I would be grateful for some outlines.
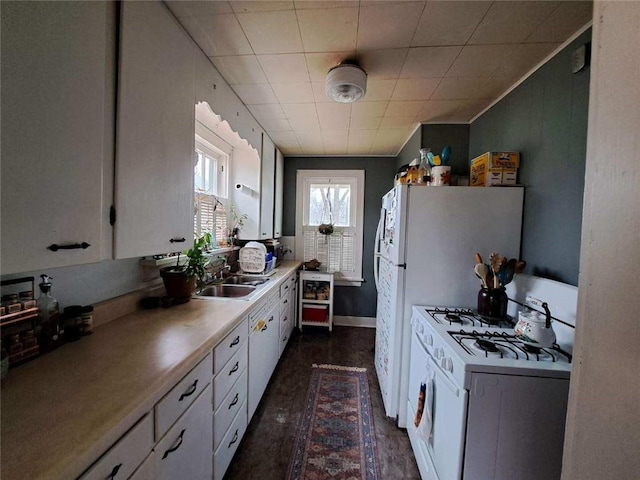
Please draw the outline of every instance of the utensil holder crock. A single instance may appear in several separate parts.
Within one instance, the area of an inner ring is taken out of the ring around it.
[[[482,287],[478,294],[478,314],[496,318],[506,318],[507,314],[507,308],[508,298],[504,288],[491,289]]]

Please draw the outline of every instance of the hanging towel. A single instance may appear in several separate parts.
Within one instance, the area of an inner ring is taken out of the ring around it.
[[[427,443],[431,435],[432,427],[433,386],[434,380],[434,375],[429,362],[425,366],[425,377],[421,383],[420,388],[416,418],[414,422],[417,428],[417,436]]]

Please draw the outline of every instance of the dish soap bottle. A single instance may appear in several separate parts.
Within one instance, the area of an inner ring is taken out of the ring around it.
[[[39,320],[39,325],[38,340],[41,352],[49,351],[58,347],[61,342],[60,331],[60,322],[59,303],[51,294],[51,282],[52,278],[45,274],[42,274],[42,281],[39,285],[41,293],[37,301]]]

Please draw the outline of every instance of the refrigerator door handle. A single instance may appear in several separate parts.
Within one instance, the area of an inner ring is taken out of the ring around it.
[[[380,243],[381,239],[380,238],[382,232],[382,228],[385,212],[382,208],[380,218],[377,227],[375,239],[374,258],[374,277],[376,289],[378,292],[379,288],[379,258],[381,255],[379,248]]]

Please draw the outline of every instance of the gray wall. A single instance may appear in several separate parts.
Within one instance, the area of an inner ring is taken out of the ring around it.
[[[422,136],[421,141],[423,147],[430,148],[434,155],[441,153],[443,148],[447,145],[451,147],[451,158],[448,163],[451,167],[451,174],[469,176],[469,146],[470,126],[467,124],[426,124],[422,126]]]
[[[577,285],[578,280],[585,167],[590,68],[575,74],[571,74],[571,54],[578,46],[591,42],[590,28],[471,125],[469,154],[471,158],[487,151],[513,150],[521,152],[521,167],[518,174],[518,182],[526,186],[521,257],[529,263],[525,272]]]
[[[422,135],[422,130],[423,126],[419,126],[406,143],[398,155],[395,160],[396,169],[398,169],[404,165],[409,164],[412,160],[416,158],[420,159],[419,151],[421,147]]]
[[[359,287],[336,287],[334,302],[334,314],[342,316],[376,317],[377,294],[373,277],[373,257],[374,239],[380,211],[382,195],[393,187],[393,179],[395,172],[395,158],[389,157],[328,157],[322,158],[286,157],[284,172],[284,197],[283,232],[285,236],[295,236],[296,184],[296,172],[300,169],[365,169],[365,175],[363,262],[363,271],[364,283]]]
[[[433,154],[440,154],[442,150],[445,146],[450,146],[452,150],[452,154],[449,163],[452,166],[452,175],[469,175],[469,144],[470,126],[467,124],[424,124],[412,135],[396,158],[396,169],[409,163],[415,158],[420,158],[419,151],[422,147],[430,148]]]

